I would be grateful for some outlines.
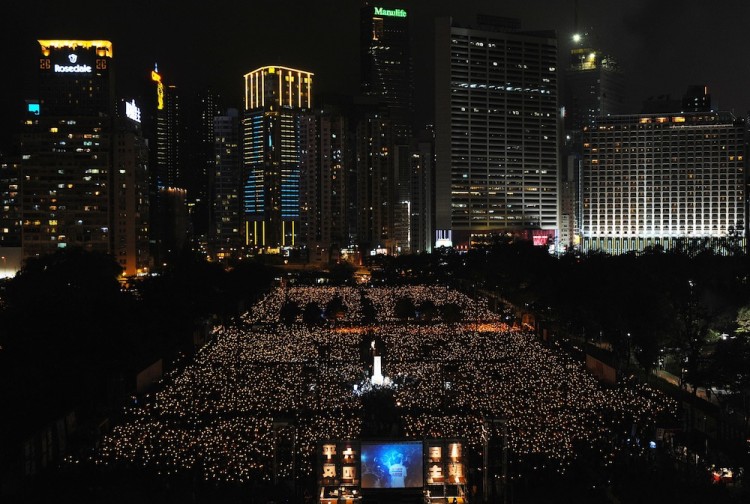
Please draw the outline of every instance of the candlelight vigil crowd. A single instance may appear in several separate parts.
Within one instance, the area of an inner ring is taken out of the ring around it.
[[[583,453],[594,454],[604,468],[623,450],[646,452],[658,422],[676,415],[676,403],[650,387],[624,379],[616,385],[601,385],[583,366],[554,343],[543,341],[508,315],[490,310],[485,300],[474,299],[452,288],[433,286],[383,287],[323,287],[289,286],[274,289],[232,325],[214,327],[209,342],[189,361],[166,375],[154,393],[133,400],[124,413],[122,421],[102,440],[95,458],[97,464],[149,467],[165,475],[191,470],[207,481],[226,482],[270,481],[277,473],[309,478],[314,473],[316,446],[324,440],[367,438],[367,396],[387,391],[395,410],[391,435],[412,439],[459,438],[478,448],[486,436],[501,436],[499,424],[486,421],[501,418],[506,428],[510,478],[519,478],[541,467],[562,473]],[[383,384],[374,385],[369,381],[375,340],[382,359]],[[412,316],[402,316],[397,305],[406,298],[416,307],[434,306],[435,315],[427,318],[416,309]],[[458,307],[461,319],[448,321],[437,314],[447,305]],[[321,314],[314,323],[303,320],[303,308],[311,306]],[[281,314],[289,304],[299,308],[292,318],[282,322]],[[325,312],[334,300],[338,308],[335,316]],[[293,451],[285,459],[277,453],[284,448]],[[373,318],[362,317],[367,309],[375,313]],[[280,444],[282,435],[294,441]]]

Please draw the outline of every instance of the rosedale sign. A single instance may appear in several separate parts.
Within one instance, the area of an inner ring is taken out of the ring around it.
[[[407,18],[407,12],[402,9],[386,9],[379,7],[374,7],[374,14],[377,15],[389,17],[394,17]]]
[[[78,65],[66,66],[55,64],[54,67],[54,71],[58,73],[65,73],[69,72],[74,73],[89,73],[92,71],[92,67],[88,65]]]
[[[65,73],[69,72],[74,73],[89,73],[92,71],[92,67],[88,65],[74,64],[77,62],[78,56],[74,53],[68,54],[68,60],[75,65],[64,65],[54,64],[54,71],[57,73]]]

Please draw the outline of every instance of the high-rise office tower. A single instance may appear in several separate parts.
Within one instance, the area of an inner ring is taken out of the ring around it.
[[[150,135],[153,139],[153,179],[156,187],[185,187],[184,154],[184,141],[182,127],[182,113],[180,103],[180,96],[175,85],[167,84],[165,79],[156,66],[150,73],[153,86],[152,99],[148,100],[149,114],[152,122]]]
[[[573,36],[573,46],[570,52],[569,65],[566,70],[564,88],[565,130],[579,134],[584,126],[591,125],[597,117],[625,113],[625,84],[624,77],[615,58],[595,48],[591,42],[592,36],[588,33],[578,33]]]
[[[720,252],[745,245],[745,225],[744,123],[728,113],[698,112],[615,116],[601,117],[583,132],[583,215],[581,226],[583,251],[603,251],[616,254],[632,251],[641,251],[650,246],[660,246],[666,249],[687,245],[713,248]]]
[[[14,152],[9,154],[0,151],[0,279],[14,276],[21,268],[23,260],[21,241],[22,211],[21,200],[20,157]]]
[[[563,250],[578,246],[579,235],[580,203],[580,171],[582,155],[581,137],[583,128],[594,123],[597,117],[625,113],[625,80],[617,62],[611,55],[605,54],[592,43],[593,35],[587,32],[573,34],[573,46],[570,51],[568,66],[565,73],[563,109],[565,137],[562,143],[560,186],[559,246]]]
[[[688,112],[708,112],[712,110],[711,96],[707,85],[692,85],[688,87],[686,94],[683,97],[681,111]]]
[[[413,105],[413,76],[410,52],[409,27],[409,18],[406,10],[398,8],[372,6],[367,3],[361,8],[360,48],[361,84],[362,95],[376,98],[390,109],[389,114],[394,123],[394,142],[400,144],[408,144],[410,140]]]
[[[235,109],[228,109],[226,113],[213,118],[214,154],[214,163],[209,173],[209,194],[210,208],[208,250],[210,257],[220,260],[238,256],[242,246],[240,193],[241,173],[241,145],[239,111]]]
[[[41,51],[39,59],[39,81],[40,115],[49,116],[95,116],[103,114],[113,116],[114,104],[114,82],[112,68],[113,48],[111,42],[104,40],[39,40]]]
[[[482,16],[478,19],[481,29],[459,27],[449,18],[438,19],[436,26],[436,232],[441,244],[448,243],[451,236],[453,244],[463,247],[489,239],[492,235],[509,233],[533,237],[536,243],[554,239],[557,226],[558,121],[557,108],[557,41],[553,32],[519,32],[504,19]]]
[[[338,250],[349,245],[347,222],[347,179],[352,161],[349,151],[349,124],[347,119],[336,110],[324,109],[302,116],[300,124],[301,150],[301,180],[300,191],[301,213],[301,240],[308,248],[310,260],[327,262],[338,257]]]
[[[377,249],[384,249],[394,253],[396,248],[394,226],[394,215],[396,203],[394,168],[395,149],[393,139],[393,125],[386,112],[380,114],[377,108],[365,112],[358,120],[356,128],[356,150],[357,216],[356,239],[365,252]]]
[[[707,112],[717,110],[712,104],[711,97],[707,84],[701,85],[690,85],[681,99],[675,99],[670,94],[666,94],[651,96],[642,102],[641,114],[658,114],[692,112]]]
[[[280,247],[294,247],[298,245],[300,209],[300,113],[311,108],[313,74],[307,71],[277,66],[265,66],[244,75],[245,91],[243,125],[243,202],[245,246],[276,249]]]
[[[27,257],[50,253],[59,248],[74,246],[94,251],[111,252],[111,187],[114,86],[112,75],[112,43],[101,40],[40,40],[39,73],[39,102],[33,104],[34,112],[25,119],[20,135],[21,166],[20,181],[23,255]]]
[[[409,248],[412,253],[431,252],[434,240],[434,171],[435,167],[434,158],[434,129],[430,127],[421,132],[412,144],[411,153],[411,192],[409,202],[410,225],[409,230]]]
[[[193,239],[200,248],[206,240],[209,227],[209,180],[215,163],[214,154],[214,118],[220,115],[220,96],[209,87],[198,92],[192,104],[192,109],[190,115],[187,151],[187,159],[185,165],[185,186],[187,190],[188,202],[191,218]]]
[[[4,155],[0,151],[0,248],[21,248],[21,231],[22,217],[20,197],[20,187],[21,183],[20,176],[20,157],[13,155]]]
[[[357,235],[359,244],[372,248],[385,249],[390,253],[407,252],[409,247],[409,148],[411,143],[414,87],[410,48],[409,28],[410,18],[406,10],[394,7],[374,6],[366,2],[360,12],[360,53],[362,98],[357,130],[365,136],[357,138],[358,186],[357,197],[359,210]],[[368,146],[377,149],[367,153]],[[373,132],[378,138],[366,136]]]
[[[176,86],[168,83],[156,65],[150,74],[150,82],[151,90],[146,101],[145,130],[150,143],[151,157],[150,193],[151,233],[152,252],[157,265],[163,265],[178,253],[186,241],[189,230],[189,221],[186,217],[187,209],[184,162],[184,137],[180,99]]]
[[[118,117],[116,122],[113,142],[112,197],[112,252],[123,270],[123,274],[127,276],[146,275],[151,269],[149,246],[150,233],[149,166],[149,148],[141,127],[142,116],[140,108],[134,99],[129,101],[120,100],[118,107]]]
[[[393,238],[392,252],[398,254],[411,252],[411,218],[410,220],[412,189],[412,145],[406,145],[395,145],[393,149],[393,170],[391,176],[392,181],[391,192],[391,199]]]

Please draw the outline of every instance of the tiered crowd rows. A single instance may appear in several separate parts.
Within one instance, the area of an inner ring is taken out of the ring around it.
[[[478,447],[486,418],[507,420],[509,448],[517,476],[528,469],[524,461],[546,464],[562,472],[582,449],[600,453],[603,465],[610,462],[635,424],[638,433],[649,432],[659,414],[672,413],[674,403],[640,384],[603,388],[577,363],[556,348],[542,345],[530,334],[509,327],[483,305],[451,289],[431,287],[349,288],[295,287],[275,290],[244,316],[244,327],[218,327],[213,338],[186,367],[166,378],[160,391],[140,405],[130,408],[124,421],[102,442],[98,463],[137,463],[165,473],[197,469],[206,480],[243,482],[253,478],[271,479],[279,419],[294,426],[297,466],[300,476],[312,474],[316,442],[329,439],[357,439],[362,435],[363,395],[353,390],[368,379],[362,348],[374,334],[384,343],[384,373],[395,383],[394,394],[405,436],[412,438],[459,437]],[[281,306],[290,299],[302,306],[314,301],[321,307],[338,295],[348,308],[345,318],[329,325],[310,327],[297,323],[289,326],[278,323]],[[438,306],[451,302],[461,306],[466,321],[460,324],[397,322],[393,311],[397,299],[408,295],[416,305],[430,299]],[[377,307],[379,324],[361,325],[359,309],[364,295]]]

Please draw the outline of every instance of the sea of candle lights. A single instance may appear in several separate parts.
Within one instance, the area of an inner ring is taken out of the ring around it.
[[[100,464],[124,462],[146,466],[165,474],[197,469],[206,480],[242,482],[255,478],[271,480],[275,466],[278,476],[291,474],[291,457],[279,457],[280,445],[294,447],[298,476],[312,475],[318,442],[333,439],[359,439],[362,435],[364,410],[362,394],[353,389],[367,380],[367,365],[362,356],[363,341],[377,335],[383,345],[383,373],[389,377],[405,436],[412,438],[461,438],[471,445],[480,448],[486,419],[504,419],[507,425],[508,447],[516,478],[529,469],[523,462],[543,458],[549,466],[563,473],[582,445],[601,454],[602,465],[610,464],[619,450],[633,448],[624,441],[633,434],[641,437],[652,430],[658,415],[675,415],[675,403],[647,386],[631,383],[602,387],[583,367],[555,346],[547,347],[530,334],[507,325],[481,301],[477,301],[449,288],[416,286],[365,288],[290,287],[276,289],[244,315],[242,327],[216,327],[211,342],[202,348],[188,364],[165,377],[158,393],[125,411],[124,421],[105,437],[95,459]],[[345,318],[327,326],[280,325],[279,313],[284,303],[292,299],[302,307],[315,300],[322,309],[334,296],[340,296],[347,308]],[[395,302],[402,297],[410,297],[417,306],[428,299],[438,306],[451,302],[460,306],[466,320],[459,324],[399,322],[395,316]],[[369,326],[359,325],[362,296],[375,305],[379,323]],[[500,428],[493,423],[491,436],[501,436]]]

